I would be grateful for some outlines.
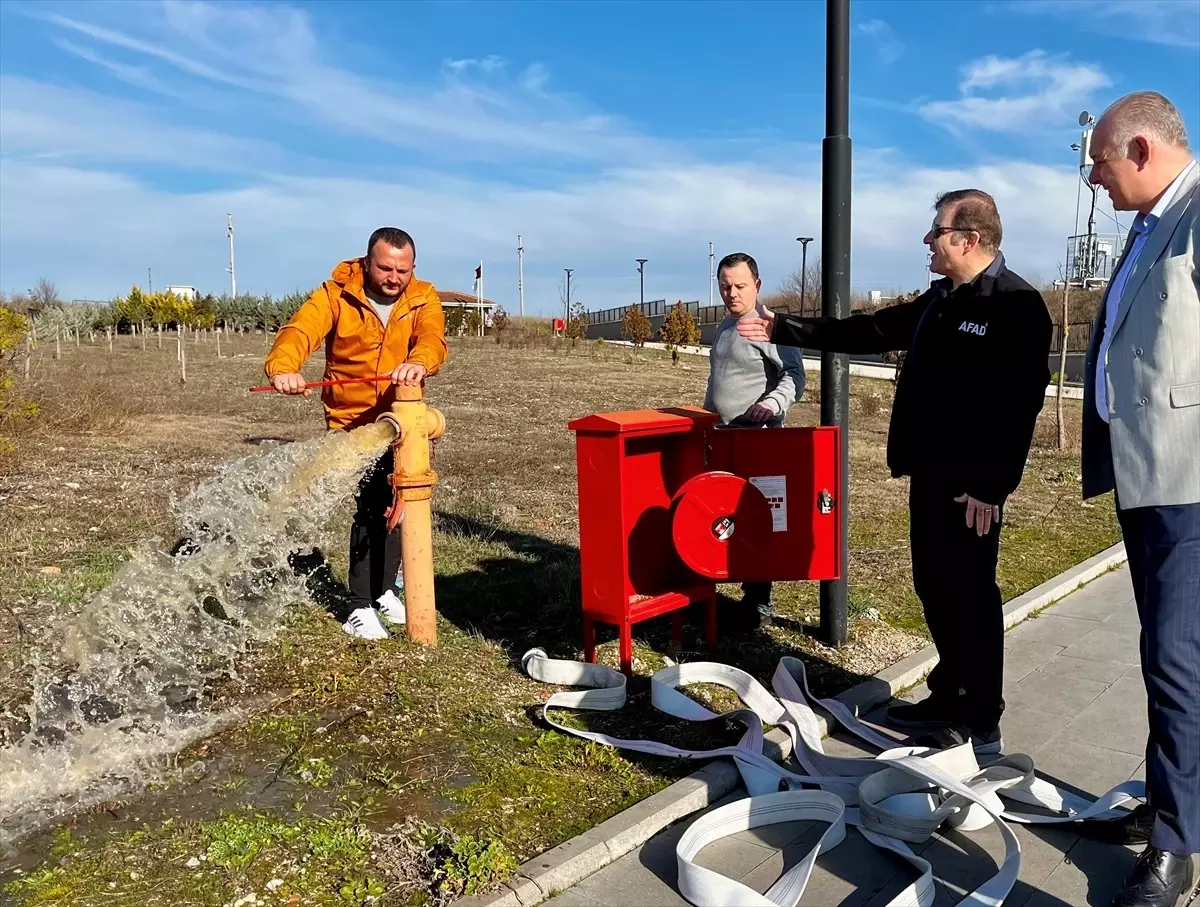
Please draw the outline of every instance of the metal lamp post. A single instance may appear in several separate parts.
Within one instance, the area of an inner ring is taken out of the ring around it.
[[[814,239],[811,237],[797,237],[797,241],[802,244],[802,259],[801,282],[801,314],[806,314],[806,285],[807,269],[806,265],[807,249],[807,245]]]
[[[566,293],[564,326],[570,322],[570,284],[572,269],[568,268],[564,268],[566,275]]]
[[[640,291],[640,305],[644,307],[644,266],[648,259],[638,258],[636,260],[638,264]]]
[[[850,311],[851,216],[851,141],[849,135],[849,0],[826,0],[826,134],[822,147],[822,314],[828,317],[848,318]],[[847,355],[824,352],[822,356],[821,379],[821,425],[839,425],[841,438],[840,479],[836,503],[841,545],[839,579],[820,583],[820,631],[826,645],[841,646],[848,641],[847,541],[848,537],[848,404],[849,366]]]

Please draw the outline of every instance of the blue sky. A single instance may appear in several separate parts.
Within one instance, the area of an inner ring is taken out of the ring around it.
[[[637,300],[636,257],[646,257],[646,298],[708,298],[708,244],[757,256],[767,290],[798,264],[797,234],[820,236],[820,145],[824,128],[824,3],[344,2],[7,2],[0,4],[0,290],[22,290],[45,275],[69,298],[107,298],[147,279],[219,292],[228,287],[225,213],[235,214],[239,290],[278,293],[317,284],[338,260],[360,254],[373,227],[404,226],[417,238],[419,275],[443,288],[470,291],[474,266],[484,260],[486,296],[517,310],[515,235],[524,236],[527,312],[557,312],[564,267],[572,267],[572,297],[597,308]],[[923,236],[936,192],[976,185],[995,194],[1004,220],[1008,263],[1031,279],[1053,278],[1075,220],[1077,115],[1140,87],[1160,90],[1176,101],[1196,145],[1200,140],[1200,0],[1039,0],[956,3],[943,0],[852,0],[853,282],[858,290],[924,286]]]

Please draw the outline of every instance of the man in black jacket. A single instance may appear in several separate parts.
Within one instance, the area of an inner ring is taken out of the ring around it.
[[[999,248],[1003,230],[994,200],[981,190],[967,189],[942,194],[936,201],[934,223],[924,239],[931,252],[930,270],[946,276],[915,300],[847,319],[807,318],[761,310],[759,318],[743,318],[736,327],[749,339],[837,352],[870,353],[908,351],[897,381],[887,445],[887,460],[892,476],[910,476],[910,538],[913,579],[940,661],[928,678],[930,697],[916,704],[892,707],[888,718],[899,726],[932,728],[935,732],[919,741],[944,748],[971,740],[981,754],[1000,752],[1004,647],[1002,601],[995,577],[1004,500],[1018,487],[1050,377],[1047,365],[1052,329],[1047,308],[1039,292],[1007,268]]]

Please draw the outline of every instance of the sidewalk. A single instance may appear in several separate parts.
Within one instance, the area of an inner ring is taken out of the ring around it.
[[[1006,711],[1002,725],[1006,753],[1030,754],[1041,777],[1093,797],[1131,777],[1144,778],[1144,751],[1147,731],[1145,696],[1138,664],[1139,625],[1127,566],[1100,578],[1008,633],[1006,652]],[[1005,907],[1106,907],[1141,849],[1105,845],[1081,838],[1066,826],[1014,826],[1022,848],[1020,878]],[[661,832],[646,844],[545,903],[559,907],[595,907],[599,905],[643,905],[647,907],[688,907],[676,890],[675,845],[691,818]],[[818,861],[801,904],[875,907],[886,904],[915,877],[911,866],[871,846],[852,828],[843,843]],[[738,834],[709,845],[696,861],[762,892],[809,851],[824,828],[813,823],[792,823]],[[932,863],[938,884],[937,906],[953,904],[994,874],[1005,849],[994,825],[980,832],[939,834],[927,844],[913,847]],[[871,755],[840,736],[826,740],[827,753]],[[924,687],[906,693],[906,698],[923,698]],[[881,724],[881,709],[866,718]],[[741,788],[731,798],[745,796]]]

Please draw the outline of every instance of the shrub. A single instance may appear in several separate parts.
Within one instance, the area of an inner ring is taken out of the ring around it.
[[[479,310],[470,310],[465,317],[465,325],[466,331],[469,336],[474,336],[481,333],[483,321]]]
[[[507,313],[502,306],[498,305],[493,309],[492,316],[492,327],[496,337],[496,344],[501,344],[501,335],[509,326],[510,319]]]
[[[12,367],[20,345],[31,329],[30,319],[5,306],[0,306],[0,428],[4,428],[9,422],[33,417],[38,411],[37,404],[30,402],[22,402],[12,396],[11,391],[16,382]],[[0,436],[0,453],[5,453],[12,449],[11,442]]]
[[[692,316],[683,305],[682,301],[677,301],[666,317],[659,333],[660,339],[672,353],[672,365],[676,364],[678,360],[678,349],[682,346],[694,346],[698,344],[700,337],[700,330]]]
[[[458,305],[447,310],[445,316],[445,326],[447,335],[456,336],[462,332],[464,325],[464,309]]]
[[[571,306],[570,317],[566,325],[565,336],[573,342],[586,338],[587,329],[589,325],[584,307],[581,302],[576,302]]]
[[[633,343],[636,347],[640,347],[653,336],[653,328],[651,322],[638,305],[632,303],[623,314],[621,324],[621,335],[624,339]]]

